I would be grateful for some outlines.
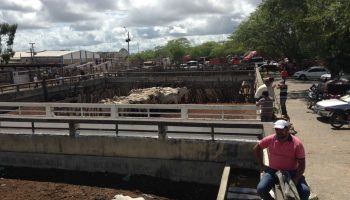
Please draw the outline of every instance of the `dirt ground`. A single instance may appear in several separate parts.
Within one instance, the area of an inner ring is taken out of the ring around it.
[[[308,88],[316,81],[304,81],[288,80],[287,83],[289,86],[289,91],[287,103],[287,109],[292,122],[298,132],[297,136],[301,139],[304,145],[306,153],[306,169],[305,176],[307,181],[311,187],[312,191],[322,200],[343,200],[350,199],[350,193],[349,189],[350,181],[350,128],[346,126],[339,130],[333,129],[326,119],[319,118],[317,114],[314,113],[306,108],[306,102],[304,97]]]
[[[0,199],[3,200],[111,200],[115,195],[120,194],[132,197],[142,197],[147,200],[192,199],[215,199],[218,189],[216,186],[181,182],[173,182],[162,179],[143,176],[130,176],[102,173],[75,172],[60,170],[50,170],[23,168],[0,168]]]

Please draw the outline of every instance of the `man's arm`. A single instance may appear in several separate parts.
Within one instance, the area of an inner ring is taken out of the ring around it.
[[[305,158],[303,159],[298,159],[298,166],[297,171],[295,177],[292,178],[293,181],[295,185],[297,185],[301,176],[304,174],[306,164],[305,163]]]
[[[260,144],[256,144],[253,148],[253,152],[256,160],[257,161],[259,166],[262,171],[263,171],[268,167],[264,164],[263,159],[263,149],[258,145]]]

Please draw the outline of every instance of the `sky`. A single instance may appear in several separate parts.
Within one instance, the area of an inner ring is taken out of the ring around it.
[[[218,42],[227,40],[228,36],[234,32],[239,24],[253,12],[261,2],[261,0],[0,0],[0,23],[18,24],[17,30],[13,47],[14,51],[29,51],[30,43],[34,43],[35,51],[48,50],[77,50],[100,51],[118,51],[122,48],[127,49],[126,39],[129,31],[130,39],[130,53],[135,53],[165,45],[167,41],[183,37],[187,38],[193,46],[209,41],[214,41]]]

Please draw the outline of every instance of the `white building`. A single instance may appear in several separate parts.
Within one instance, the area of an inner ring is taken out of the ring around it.
[[[45,51],[34,52],[36,53],[32,57],[30,52],[16,52],[13,58],[11,58],[10,63],[34,64],[60,64],[64,65],[75,64],[80,63],[93,62],[97,59],[100,59],[100,55],[98,53],[86,51],[85,50],[75,51],[68,51],[64,50],[60,51]]]

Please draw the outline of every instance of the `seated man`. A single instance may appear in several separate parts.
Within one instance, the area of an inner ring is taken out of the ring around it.
[[[273,100],[269,95],[268,91],[263,91],[262,94],[262,98],[259,99],[256,103],[256,105],[261,107],[261,121],[263,122],[267,122],[272,121],[274,115],[273,112]]]
[[[272,77],[268,77],[270,78],[264,78],[263,80],[264,84],[257,88],[254,96],[255,99],[258,100],[262,97],[262,92],[264,91],[268,91],[271,98],[274,100],[275,96],[274,90],[275,86],[274,84],[273,86],[274,78]]]
[[[279,120],[274,123],[275,133],[264,138],[260,142],[254,146],[253,151],[259,165],[261,169],[264,173],[257,187],[257,191],[260,197],[266,200],[274,200],[269,192],[274,186],[278,181],[275,174],[278,170],[285,171],[289,172],[295,185],[297,189],[301,200],[308,200],[310,194],[310,190],[307,184],[303,175],[305,168],[305,155],[304,148],[301,142],[298,138],[294,136],[289,133],[289,123],[284,120]],[[269,166],[266,166],[263,162],[263,149],[268,148]]]

